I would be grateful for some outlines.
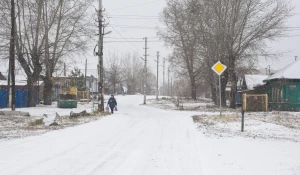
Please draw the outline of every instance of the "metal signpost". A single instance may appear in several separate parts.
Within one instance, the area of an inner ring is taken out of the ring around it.
[[[213,65],[211,69],[219,75],[219,90],[220,106],[220,117],[222,114],[222,110],[221,99],[222,101],[221,96],[221,74],[228,68],[219,61],[214,65]]]

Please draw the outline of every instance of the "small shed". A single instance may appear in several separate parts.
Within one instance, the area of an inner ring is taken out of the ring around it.
[[[300,60],[298,60],[279,71],[264,80],[265,83],[266,81],[266,91],[269,97],[269,106],[270,110],[293,111],[300,111]]]

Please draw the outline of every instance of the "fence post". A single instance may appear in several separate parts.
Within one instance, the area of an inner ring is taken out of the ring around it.
[[[242,109],[242,114],[241,127],[241,132],[244,132],[244,109]]]

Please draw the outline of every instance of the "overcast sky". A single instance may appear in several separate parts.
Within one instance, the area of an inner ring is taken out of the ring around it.
[[[164,43],[157,38],[157,27],[162,27],[159,21],[159,15],[165,6],[165,0],[103,0],[103,6],[105,9],[106,22],[109,24],[105,32],[111,31],[111,33],[105,36],[104,45],[104,61],[107,61],[109,54],[117,54],[119,57],[128,53],[138,53],[141,58],[144,54],[144,49],[145,45],[143,38],[147,36],[149,41],[148,45],[149,63],[152,71],[156,73],[156,64],[154,60],[156,59],[156,52],[160,50],[160,56],[161,60],[168,55],[172,51],[164,46]],[[293,12],[295,15],[288,20],[287,25],[289,27],[298,27],[286,34],[291,37],[281,38],[274,42],[268,44],[267,50],[271,53],[282,53],[282,56],[277,60],[272,60],[268,59],[266,62],[262,56],[260,60],[260,67],[264,68],[270,65],[272,69],[278,70],[291,63],[295,60],[296,54],[300,60],[299,44],[300,38],[300,0],[291,0],[291,5],[295,7]],[[85,58],[88,60],[88,74],[92,74],[97,75],[97,68],[98,58],[92,55],[94,47],[96,43],[91,42],[90,51],[85,57],[80,57],[75,65],[83,69],[84,69]],[[1,62],[0,70],[6,69]],[[95,2],[95,8],[98,8],[98,4]],[[160,72],[162,72],[162,67],[160,67]]]
[[[149,42],[148,43],[148,49],[147,51],[149,55],[148,60],[152,71],[156,73],[156,62],[153,60],[156,60],[157,51],[161,52],[160,53],[160,61],[162,65],[162,59],[170,53],[170,49],[164,47],[164,43],[157,38],[157,28],[161,27],[159,19],[159,15],[165,6],[165,0],[134,0],[118,1],[104,0],[103,5],[105,9],[106,18],[109,24],[106,30],[108,31],[112,31],[112,33],[106,36],[105,40],[104,51],[104,58],[108,58],[108,55],[114,53],[120,56],[127,53],[138,53],[140,57],[144,57],[145,51],[145,43],[143,38],[147,37]],[[110,43],[110,41],[122,41],[115,43]],[[162,66],[161,71],[162,73]]]
[[[271,43],[267,45],[267,50],[273,53],[277,52],[278,53],[282,53],[282,54],[279,58],[279,60],[269,60],[265,61],[262,57],[260,66],[263,68],[269,65],[270,65],[272,69],[281,69],[295,60],[295,56],[298,56],[298,59],[300,59],[300,0],[291,0],[291,4],[294,8],[293,12],[294,16],[290,18],[287,22],[287,27],[295,27],[293,30],[286,33],[289,37],[284,38],[280,38],[276,41]]]
[[[108,52],[120,54],[137,51],[141,57],[144,53],[143,47],[144,49],[143,37],[149,37],[148,41],[156,41],[148,43],[150,57],[149,58],[151,67],[155,72],[156,68],[154,60],[156,57],[156,52],[160,51],[161,58],[165,57],[170,53],[170,49],[166,48],[162,42],[155,42],[159,40],[152,37],[157,37],[155,27],[161,27],[159,21],[158,17],[165,5],[165,0],[131,0],[121,1],[103,0],[103,5],[106,10],[105,14],[109,17],[109,23],[112,27],[105,29],[113,32],[108,35],[105,41],[124,41],[121,43],[105,43],[104,48],[104,58],[107,58]],[[291,0],[291,5],[295,7],[293,12],[295,15],[288,20],[286,25],[289,27],[299,27],[286,33],[290,37],[284,38],[280,38],[277,40],[269,43],[266,50],[271,53],[282,53],[278,60],[272,59],[274,60],[269,59],[266,61],[264,57],[261,57],[259,67],[264,68],[270,65],[272,69],[280,69],[294,61],[296,56],[300,57],[299,47],[300,35],[300,0]],[[129,41],[137,41],[139,40],[142,42],[126,42]],[[139,39],[130,39],[132,38],[141,38]]]

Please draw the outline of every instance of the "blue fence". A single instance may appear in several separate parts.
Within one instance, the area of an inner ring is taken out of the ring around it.
[[[8,96],[7,90],[3,89],[0,89],[0,108],[5,108],[7,105],[7,94]]]
[[[27,107],[28,105],[28,90],[21,90],[17,89],[16,92],[16,108],[18,108]]]
[[[28,90],[24,90],[16,89],[16,95],[15,100],[16,108],[28,107]],[[5,108],[7,105],[7,94],[8,96],[7,90],[3,89],[0,89],[0,108]],[[36,91],[36,98],[35,100],[37,105],[38,103],[38,91]]]

